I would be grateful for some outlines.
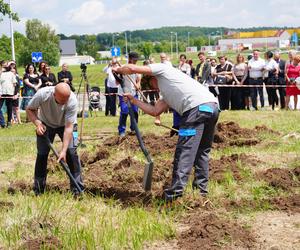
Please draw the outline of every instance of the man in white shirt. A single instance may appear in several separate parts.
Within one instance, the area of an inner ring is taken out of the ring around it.
[[[116,83],[116,81],[112,73],[112,68],[116,67],[118,64],[117,58],[113,56],[112,60],[109,65],[106,66],[103,70],[107,75],[107,89],[106,94],[108,94],[106,97],[106,102],[107,102],[106,106],[105,115],[108,115],[110,112],[110,115],[115,116],[116,116],[116,95],[118,92],[118,86]]]
[[[253,109],[257,110],[257,97],[259,93],[259,95],[262,109],[264,106],[263,85],[263,73],[265,65],[265,61],[259,57],[259,51],[254,49],[253,54],[253,58],[248,62],[249,78],[249,84],[252,85],[257,85],[257,87],[251,87],[250,90],[250,94],[252,102],[252,105]]]

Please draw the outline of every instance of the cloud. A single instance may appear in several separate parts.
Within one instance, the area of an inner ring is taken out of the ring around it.
[[[105,8],[104,4],[100,1],[96,0],[85,1],[80,7],[70,10],[67,14],[68,23],[77,25],[82,26],[89,26],[94,24],[105,15]]]

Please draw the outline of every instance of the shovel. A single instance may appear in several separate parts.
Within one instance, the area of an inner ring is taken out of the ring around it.
[[[180,132],[178,130],[171,127],[163,124],[161,123],[155,123],[156,126],[160,126],[168,129],[173,131],[177,133]]]
[[[139,130],[130,101],[128,101],[127,104],[131,120],[141,149],[146,158],[147,162],[144,169],[143,186],[144,190],[146,191],[150,191],[151,189],[152,182],[153,166],[153,162],[150,155],[143,142],[142,137]],[[124,88],[124,83],[122,75],[119,75],[114,72],[114,74],[113,72],[115,78],[120,84],[122,88],[124,93],[125,93]]]
[[[70,170],[66,162],[62,160],[59,162],[69,177],[71,181],[76,188],[80,194],[84,192],[83,191],[80,186],[79,186],[77,182],[70,171]],[[49,139],[45,134],[44,137],[46,140],[48,145],[53,152],[57,158],[59,158],[59,154],[58,153],[51,142],[50,141]]]

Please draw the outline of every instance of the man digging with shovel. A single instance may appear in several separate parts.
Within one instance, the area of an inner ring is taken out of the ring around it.
[[[77,131],[75,127],[77,116],[77,100],[75,94],[70,89],[69,85],[66,83],[60,83],[54,87],[46,87],[38,91],[31,100],[26,110],[28,116],[31,122],[36,126],[37,142],[37,157],[35,165],[34,180],[34,191],[37,196],[44,193],[46,185],[47,169],[47,161],[50,148],[55,151],[52,145],[55,136],[57,133],[62,141],[62,150],[58,156],[58,160],[64,168],[70,178],[70,184],[71,190],[75,196],[82,192],[83,184],[81,174],[81,167],[78,155],[77,154],[77,147],[78,139],[76,135]]]
[[[170,107],[176,111],[182,116],[179,128],[179,136],[174,157],[172,181],[170,188],[164,190],[164,199],[168,202],[182,196],[193,166],[195,166],[195,175],[192,188],[199,189],[200,195],[206,196],[208,192],[207,187],[208,183],[209,159],[209,155],[213,139],[215,128],[219,115],[218,101],[208,89],[177,69],[173,68],[161,63],[144,66],[138,66],[130,64],[114,69],[117,74],[135,74],[133,73],[152,75],[156,79],[162,98],[153,106],[136,99],[129,93],[124,94],[125,99],[140,108],[146,113],[153,116],[158,116]]]

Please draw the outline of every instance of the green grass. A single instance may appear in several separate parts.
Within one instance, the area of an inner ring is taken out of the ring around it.
[[[53,236],[59,239],[64,249],[141,249],[148,242],[163,240],[175,237],[176,219],[180,214],[185,213],[184,208],[176,210],[172,213],[160,213],[158,209],[159,203],[150,209],[146,209],[141,206],[123,207],[113,199],[107,199],[85,195],[82,200],[74,200],[70,194],[54,192],[48,193],[40,197],[35,197],[32,192],[23,194],[19,192],[12,196],[6,191],[10,181],[21,180],[31,184],[33,173],[36,150],[34,126],[29,123],[0,130],[0,167],[10,163],[14,166],[10,171],[0,172],[0,202],[12,202],[13,207],[7,208],[0,206],[0,249],[19,249],[27,239],[44,238],[48,236]],[[300,142],[295,139],[284,140],[282,137],[288,133],[300,131],[299,121],[300,117],[300,112],[270,111],[247,112],[243,111],[221,112],[220,121],[235,121],[242,127],[253,128],[257,125],[265,125],[273,130],[280,131],[281,135],[265,132],[257,135],[264,141],[256,146],[248,147],[231,147],[212,151],[212,158],[218,158],[222,155],[230,155],[234,153],[244,153],[254,155],[267,162],[262,163],[266,167],[281,166],[282,162],[277,162],[278,157],[285,157],[287,167],[295,167],[299,162],[298,158],[288,158],[287,154],[296,156],[300,149]],[[222,200],[237,201],[243,199],[249,202],[254,202],[258,206],[250,207],[246,205],[234,210],[232,216],[237,217],[255,212],[273,209],[265,199],[289,194],[285,191],[268,186],[265,182],[256,179],[253,171],[262,168],[259,164],[253,169],[239,162],[238,167],[243,178],[243,181],[236,181],[230,171],[226,172],[224,181],[220,183],[211,181],[209,185],[210,199],[217,209],[224,213],[222,206]],[[111,131],[117,133],[118,117],[105,117],[103,113],[99,112],[97,117],[85,119],[84,135],[101,133],[101,131]],[[154,125],[154,118],[141,114],[139,122],[140,130],[144,133],[166,134],[168,130]],[[171,125],[172,119],[172,114],[163,114],[161,118],[164,124]],[[50,173],[49,178],[65,179],[65,173],[61,171],[54,175]],[[96,141],[86,141],[88,151],[93,151]],[[141,153],[133,154],[129,152],[127,153],[139,160],[144,159]],[[166,159],[172,158],[171,154],[162,154],[159,158]],[[190,184],[185,192],[192,193]],[[56,144],[56,148],[60,148],[60,144]],[[271,144],[265,142],[277,142]]]

